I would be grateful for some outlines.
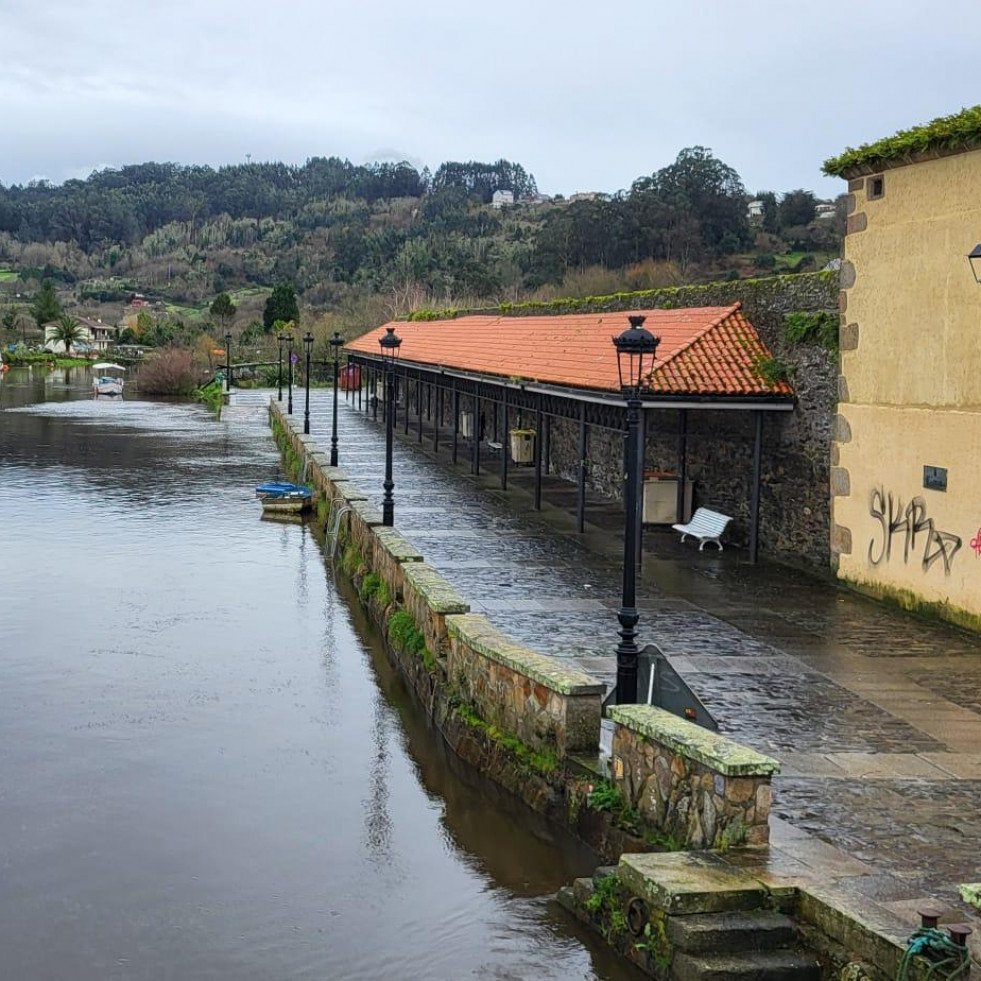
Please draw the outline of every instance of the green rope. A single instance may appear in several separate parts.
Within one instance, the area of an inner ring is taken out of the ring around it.
[[[915,959],[919,957],[929,962],[930,966],[923,977],[927,979],[943,979],[949,981],[959,978],[968,978],[970,969],[969,949],[955,944],[948,935],[935,928],[921,928],[914,933],[900,964],[896,981],[907,981],[911,978]]]

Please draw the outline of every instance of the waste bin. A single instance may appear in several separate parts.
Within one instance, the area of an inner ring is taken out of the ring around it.
[[[461,411],[460,416],[460,426],[459,428],[460,436],[465,439],[471,439],[474,431],[473,422],[473,413],[470,411]]]
[[[529,466],[534,464],[536,431],[531,429],[515,429],[510,430],[510,441],[511,457],[515,465]]]
[[[643,501],[643,524],[673,524],[678,522],[677,510],[678,492],[678,475],[670,472],[645,471],[644,476]],[[693,481],[686,479],[683,509],[682,523],[690,521],[692,510]]]

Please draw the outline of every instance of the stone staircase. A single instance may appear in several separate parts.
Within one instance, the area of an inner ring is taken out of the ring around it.
[[[721,862],[713,853],[623,854],[619,866],[599,868],[592,878],[580,879],[557,894],[559,903],[605,936],[612,945],[652,977],[684,981],[819,981],[823,974],[817,957],[805,949],[794,921],[776,907],[773,896],[752,877]],[[613,907],[620,911],[619,930],[611,930]]]
[[[800,949],[795,925],[789,917],[777,912],[762,909],[739,912],[698,914],[668,918],[666,931],[675,951],[670,974],[679,981],[721,981],[725,979],[744,979],[748,981],[775,981],[783,980],[818,981],[821,973],[816,957]]]

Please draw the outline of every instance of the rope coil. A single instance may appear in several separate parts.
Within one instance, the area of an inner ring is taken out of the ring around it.
[[[957,944],[946,934],[937,928],[919,928],[912,936],[902,959],[897,976],[897,981],[908,981],[912,976],[914,961],[917,956],[931,963],[924,976],[927,979],[944,979],[948,981],[961,978],[968,978],[970,971],[970,957],[968,949]]]

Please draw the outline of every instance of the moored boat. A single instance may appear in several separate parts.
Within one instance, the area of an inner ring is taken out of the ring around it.
[[[124,383],[121,377],[103,374],[98,374],[93,380],[93,390],[95,395],[122,396]],[[122,372],[126,370],[123,366],[107,362],[100,362],[91,366],[92,370],[98,372],[104,372],[110,370],[116,370]]]
[[[284,514],[297,514],[309,509],[312,503],[312,489],[303,485],[286,482],[273,482],[260,485],[256,488],[256,495],[262,505],[264,512]]]

